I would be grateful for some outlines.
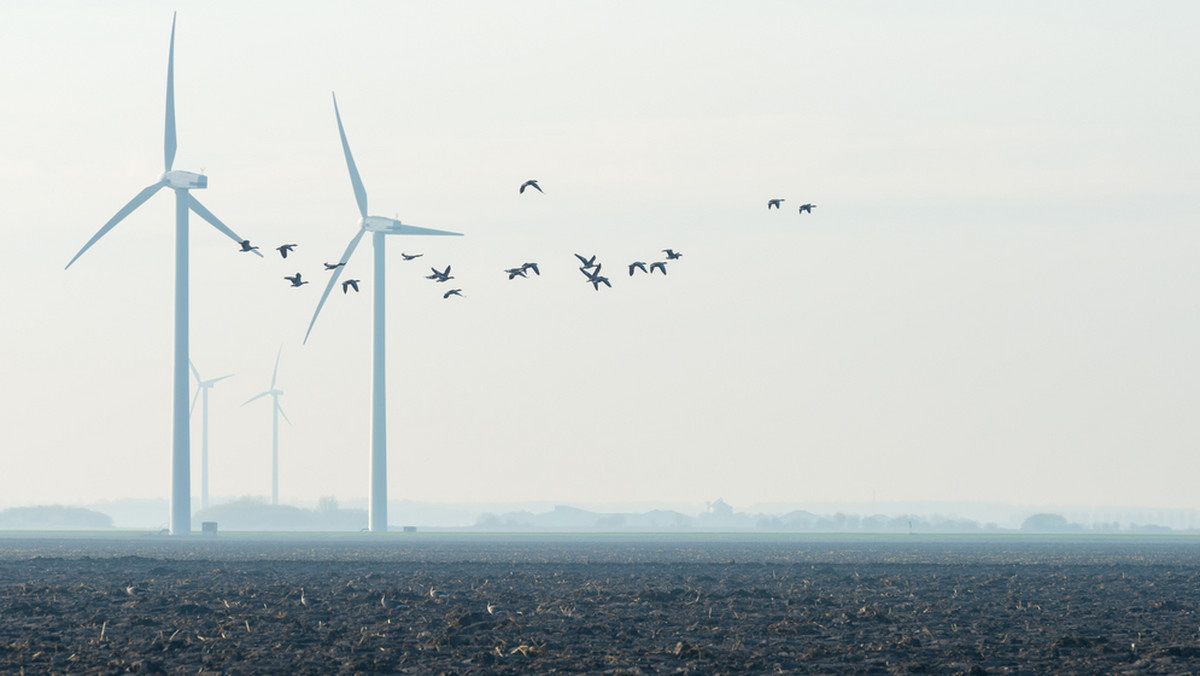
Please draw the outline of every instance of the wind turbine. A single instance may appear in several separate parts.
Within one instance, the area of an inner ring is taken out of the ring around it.
[[[243,240],[190,194],[190,190],[207,188],[207,177],[201,174],[172,169],[177,147],[174,104],[173,59],[175,20],[173,16],[167,75],[164,147],[165,169],[158,181],[142,190],[110,219],[79,251],[66,266],[67,269],[86,251],[125,218],[164,187],[175,191],[176,202],[175,296],[173,383],[173,406],[172,481],[170,512],[170,534],[185,535],[190,533],[190,463],[188,390],[190,378],[188,374],[189,325],[188,297],[188,215],[190,210],[237,243]]]
[[[353,189],[360,213],[359,228],[339,260],[341,264],[334,271],[319,301],[304,340],[306,342],[323,306],[350,258],[365,233],[372,232],[374,256],[372,381],[371,448],[370,460],[368,521],[371,532],[387,532],[386,413],[385,276],[386,265],[385,235],[431,235],[462,236],[457,233],[407,225],[396,219],[368,215],[366,192],[352,156],[344,130],[334,93],[333,100],[338,129]]]
[[[189,359],[189,365],[198,383],[196,393],[192,400],[189,416],[193,413],[197,401],[203,392],[202,403],[202,449],[201,472],[201,509],[207,509],[209,501],[208,446],[208,392],[215,383],[232,376],[231,374],[208,380],[203,380],[193,363]]]
[[[242,404],[242,406],[262,397],[270,395],[273,401],[272,412],[272,505],[278,505],[278,423],[279,415],[283,415],[284,419],[291,425],[290,421],[280,406],[278,399],[284,391],[276,389],[276,383],[279,361],[281,355],[282,345],[278,353],[269,389],[253,397]]]

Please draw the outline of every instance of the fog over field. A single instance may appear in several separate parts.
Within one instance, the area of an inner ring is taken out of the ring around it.
[[[1200,467],[1200,306],[1200,51],[1197,3],[723,2],[259,2],[97,3],[66,0],[0,5],[0,252],[0,507],[167,499],[170,493],[174,234],[173,196],[159,193],[63,270],[100,227],[162,172],[167,60],[173,10],[177,168],[208,177],[194,197],[265,255],[254,257],[195,215],[190,224],[190,356],[204,379],[228,375],[207,393],[211,494],[226,499],[271,495],[271,406],[246,400],[268,389],[279,356],[279,501],[307,507],[330,495],[349,507],[366,501],[370,439],[372,258],[367,237],[340,275],[363,281],[360,293],[334,288],[306,344],[303,339],[334,263],[357,231],[359,214],[333,112],[336,99],[373,214],[465,237],[390,237],[387,263],[389,499],[438,504],[671,505],[697,513],[719,496],[742,512],[766,505],[942,503],[1069,506],[1099,514],[1108,505],[1190,514]],[[191,494],[200,499],[200,406],[191,420]],[[598,257],[612,287],[589,285],[574,254]],[[683,253],[663,274],[627,273],[629,263],[665,260],[664,248]],[[536,261],[541,274],[509,279],[504,270]],[[455,280],[442,284],[424,277],[449,265]],[[293,289],[284,278],[300,271],[310,283]],[[544,192],[517,189],[533,178]],[[298,244],[285,260],[274,247]]]

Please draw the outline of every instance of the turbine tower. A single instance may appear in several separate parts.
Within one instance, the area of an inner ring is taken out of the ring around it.
[[[202,449],[201,472],[201,509],[207,509],[209,502],[208,444],[208,392],[215,383],[232,376],[231,374],[208,380],[203,380],[193,363],[189,360],[190,369],[198,382],[196,393],[193,397],[189,415],[193,414],[197,402],[203,392],[202,403]]]
[[[359,228],[340,259],[341,265],[334,271],[319,301],[304,340],[305,344],[319,314],[331,291],[364,234],[370,231],[373,235],[374,260],[371,441],[368,520],[370,532],[387,532],[386,405],[385,283],[386,258],[385,253],[385,235],[431,235],[462,236],[458,233],[411,226],[395,219],[368,215],[366,192],[352,156],[344,130],[334,93],[333,101],[340,138],[360,214]]]
[[[200,174],[172,169],[177,147],[174,104],[173,57],[175,22],[173,18],[168,63],[164,147],[165,169],[158,181],[142,190],[110,219],[79,251],[65,267],[70,267],[78,258],[126,217],[164,187],[175,191],[176,202],[175,296],[173,391],[172,481],[170,511],[170,532],[173,536],[190,534],[190,463],[188,390],[190,378],[188,371],[189,328],[188,319],[188,213],[194,212],[232,240],[240,243],[241,237],[237,235],[198,201],[189,191],[207,188],[207,177]]]
[[[276,389],[276,383],[279,363],[282,347],[281,346],[278,354],[269,389],[253,397],[242,404],[242,406],[262,397],[270,395],[273,401],[272,412],[272,505],[278,505],[278,423],[279,415],[283,415],[284,419],[291,425],[290,421],[280,406],[278,399],[284,391]]]

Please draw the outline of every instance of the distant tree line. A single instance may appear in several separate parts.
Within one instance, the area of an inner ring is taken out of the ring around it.
[[[113,528],[113,521],[110,516],[90,509],[59,505],[18,507],[0,511],[0,530],[27,530],[31,529],[60,530],[92,530]]]

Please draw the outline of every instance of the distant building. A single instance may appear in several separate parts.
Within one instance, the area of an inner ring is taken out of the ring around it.
[[[731,517],[734,512],[733,508],[721,498],[719,498],[715,501],[706,503],[707,507],[707,514],[719,517]]]

